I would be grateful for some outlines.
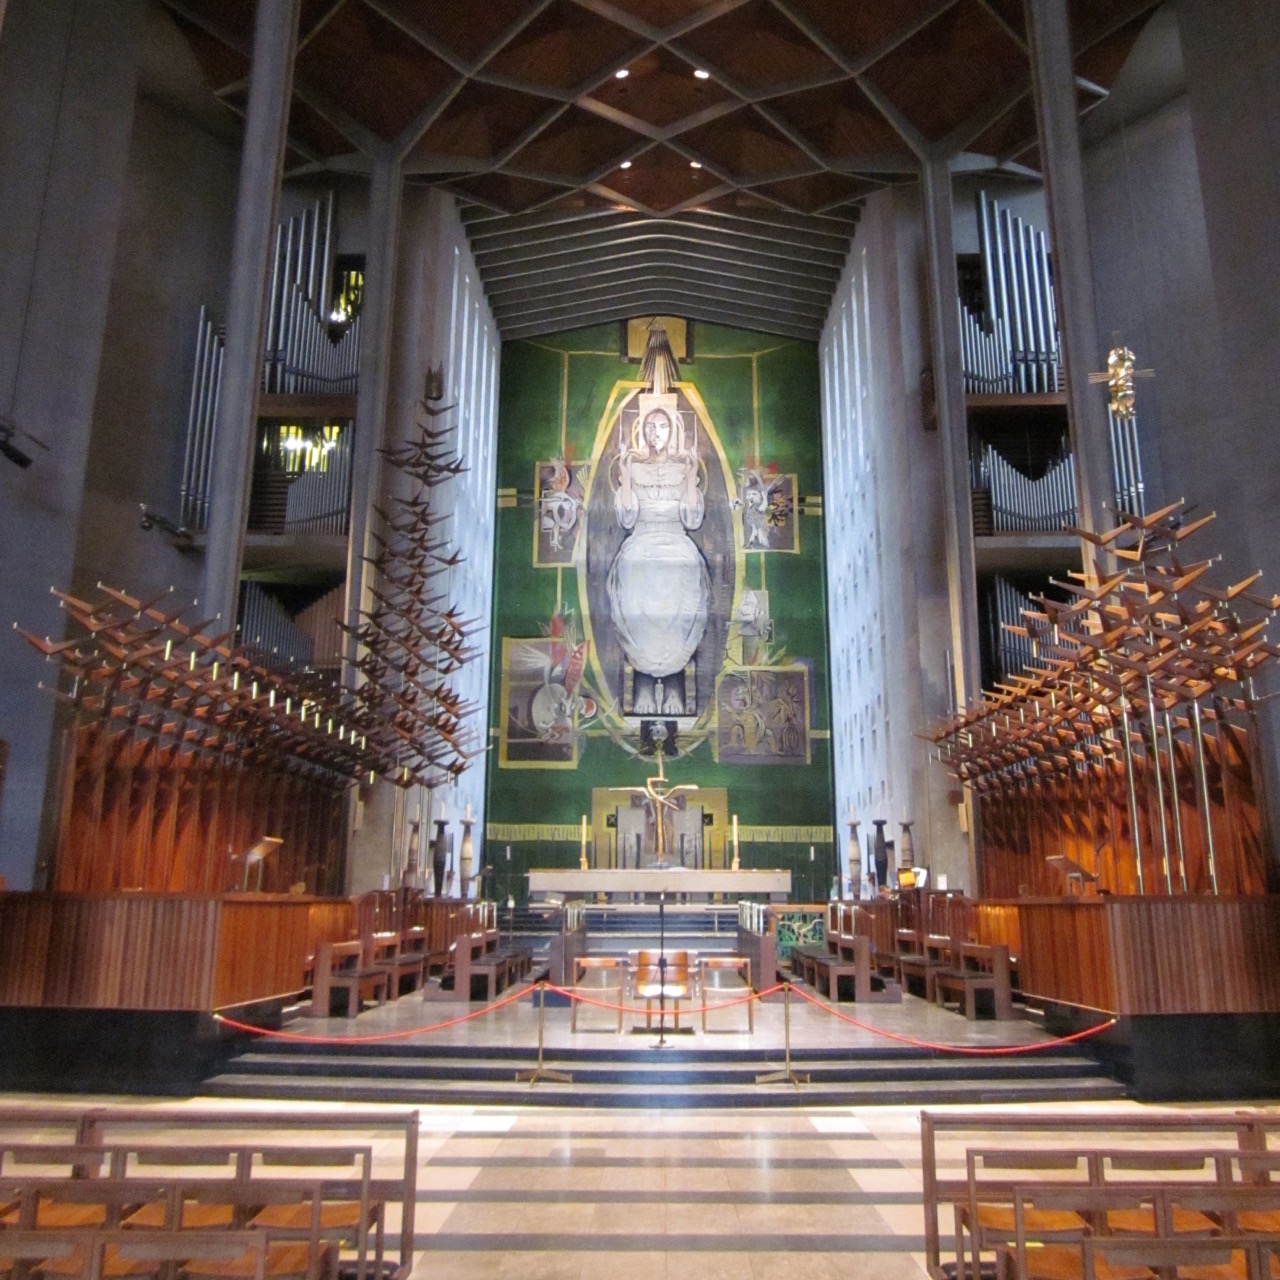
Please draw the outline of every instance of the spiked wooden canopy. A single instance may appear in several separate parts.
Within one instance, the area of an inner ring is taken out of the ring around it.
[[[849,245],[859,201],[883,185],[913,179],[922,157],[966,157],[966,165],[1033,174],[1037,160],[1022,0],[304,0],[291,118],[291,164],[297,169],[359,169],[380,152],[401,156],[407,178],[443,186],[459,199],[489,298],[505,337],[529,336],[646,311],[677,313],[801,337],[816,338]],[[233,110],[244,109],[255,0],[165,0],[218,96]],[[1082,111],[1102,99],[1157,0],[1070,0]]]

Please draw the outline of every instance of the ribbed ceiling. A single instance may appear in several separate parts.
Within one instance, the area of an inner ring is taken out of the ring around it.
[[[860,200],[887,184],[914,180],[921,157],[968,154],[965,164],[1032,175],[1037,162],[1022,0],[304,0],[290,129],[294,172],[363,169],[377,153],[401,156],[408,180],[441,186],[457,195],[503,335],[530,336],[637,313],[669,312],[800,337],[816,338],[852,235]],[[200,61],[212,90],[233,110],[243,110],[255,0],[165,0]],[[1081,110],[1100,102],[1157,0],[1071,0]]]

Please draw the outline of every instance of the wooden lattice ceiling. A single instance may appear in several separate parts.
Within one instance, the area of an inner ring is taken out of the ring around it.
[[[472,236],[486,290],[505,336],[523,336],[646,310],[665,310],[798,336],[816,337],[853,231],[859,201],[886,184],[913,180],[922,157],[964,157],[965,166],[1034,175],[1037,159],[1022,0],[303,0],[292,112],[290,166],[295,172],[363,169],[379,153],[401,156],[407,180],[438,185],[455,193]],[[163,0],[190,42],[212,89],[232,110],[244,110],[255,0]],[[1157,0],[1070,0],[1081,109],[1101,101]]]

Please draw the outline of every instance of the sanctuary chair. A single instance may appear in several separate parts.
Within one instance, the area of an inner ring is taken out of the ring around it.
[[[699,965],[699,981],[702,1005],[701,1020],[703,1033],[707,1031],[708,1004],[712,990],[724,996],[726,1003],[752,996],[751,963],[749,958],[738,956],[708,956],[702,958]],[[754,1032],[754,999],[746,999],[748,1031]]]
[[[573,989],[589,992],[592,997],[605,998],[613,996],[617,1004],[617,1031],[622,1032],[623,1023],[624,966],[617,956],[579,956],[574,959],[572,979]],[[571,1009],[571,1030],[576,1032],[579,1002],[574,999]]]
[[[691,996],[691,975],[689,951],[681,950],[666,954],[665,966],[659,964],[664,953],[641,949],[638,953],[633,978],[633,996],[646,1002],[646,1027],[652,1026],[652,1007],[655,1000],[664,999],[673,1003],[673,1026],[679,1029],[679,1002]]]

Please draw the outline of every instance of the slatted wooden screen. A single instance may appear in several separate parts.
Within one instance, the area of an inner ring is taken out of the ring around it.
[[[1108,767],[1051,776],[1023,789],[986,794],[980,798],[982,893],[986,897],[1057,896],[1066,890],[1062,874],[1045,863],[1048,857],[1064,855],[1098,877],[1100,887],[1116,895],[1140,892],[1124,765],[1117,761]],[[1269,886],[1254,780],[1253,736],[1243,729],[1223,724],[1206,744],[1211,816],[1220,894],[1259,894],[1280,886]],[[1201,894],[1211,892],[1207,848],[1190,745],[1178,743],[1176,803],[1165,758],[1161,760],[1165,831],[1169,850],[1167,876],[1156,799],[1158,791],[1148,758],[1135,760],[1139,840],[1142,856],[1142,890],[1149,894],[1166,894],[1171,879],[1174,893],[1183,893],[1181,868],[1185,866],[1188,893]],[[1180,830],[1183,850],[1179,858],[1177,839]]]
[[[64,765],[62,822],[51,887],[63,891],[98,892],[126,889],[160,892],[216,892],[240,888],[245,881],[244,853],[264,835],[283,837],[284,845],[268,856],[263,867],[262,889],[280,893],[302,883],[310,894],[340,894],[344,886],[345,792],[324,777],[227,752],[189,751],[153,737],[136,737],[128,732],[105,734],[97,722],[73,729]],[[257,869],[250,869],[249,887],[258,888]]]

